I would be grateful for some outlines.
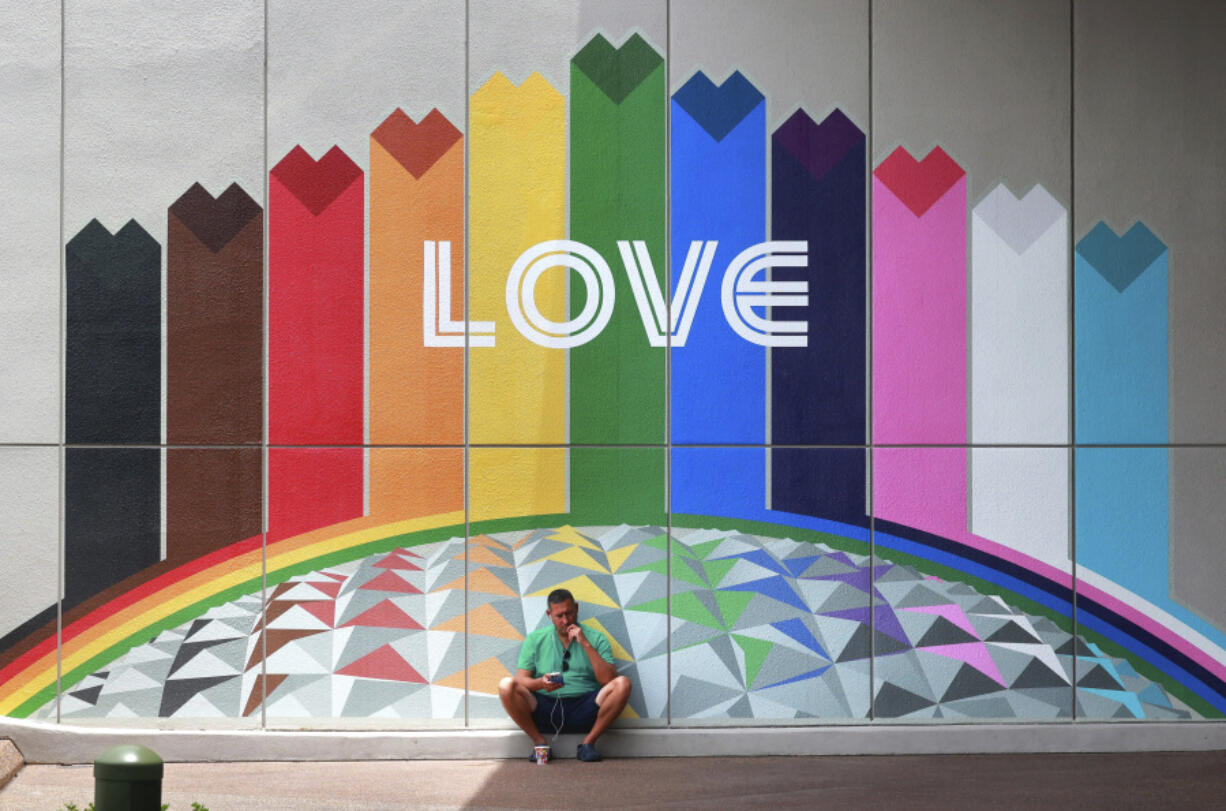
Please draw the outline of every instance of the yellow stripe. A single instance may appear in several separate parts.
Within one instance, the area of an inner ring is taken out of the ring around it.
[[[470,217],[471,319],[496,321],[496,347],[475,347],[470,354],[470,429],[473,442],[503,444],[565,443],[565,351],[538,346],[521,335],[507,317],[506,283],[511,266],[526,249],[540,242],[565,238],[566,156],[565,99],[538,73],[533,73],[517,89],[502,73],[496,73],[471,97],[470,138]],[[546,319],[566,322],[566,269],[556,268],[546,272],[535,289],[537,306]]]
[[[567,512],[566,472],[567,461],[565,448],[475,448],[470,451],[469,480],[471,521]]]

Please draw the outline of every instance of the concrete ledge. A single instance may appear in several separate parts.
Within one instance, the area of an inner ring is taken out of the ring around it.
[[[1112,752],[1226,750],[1226,723],[1067,722],[1046,724],[872,724],[839,726],[627,729],[608,733],[599,747],[613,757],[686,757],[709,756],[946,754],[1056,752]],[[89,764],[102,750],[119,743],[138,743],[150,747],[169,762],[333,761],[447,759],[483,760],[527,757],[529,741],[517,730],[332,731],[139,729],[87,728],[2,718],[0,734],[15,743],[28,764]],[[580,737],[566,734],[553,743],[556,757],[573,757]]]
[[[25,761],[17,746],[10,739],[0,739],[0,789],[15,777],[24,765]]]

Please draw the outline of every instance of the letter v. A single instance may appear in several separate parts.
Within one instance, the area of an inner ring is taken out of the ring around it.
[[[662,292],[645,241],[618,240],[618,247],[650,345],[654,347],[666,347],[666,341],[663,326],[668,318]],[[685,345],[715,254],[717,241],[696,241],[691,241],[678,286],[672,298],[670,329],[671,346],[680,347]]]

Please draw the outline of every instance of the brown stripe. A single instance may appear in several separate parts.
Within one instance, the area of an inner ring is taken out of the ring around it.
[[[260,448],[240,449],[192,449],[172,448],[167,451],[166,487],[167,497],[167,562],[176,565],[184,564],[236,542],[259,534],[261,522],[262,454]]]
[[[258,444],[262,437],[262,366],[263,214],[257,212],[216,252],[198,238],[195,231],[177,217],[174,205],[168,218],[167,361],[167,439],[169,444]],[[192,213],[197,229],[201,228],[199,212]]]

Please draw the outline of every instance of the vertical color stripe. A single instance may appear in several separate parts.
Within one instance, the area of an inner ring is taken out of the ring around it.
[[[1068,217],[1063,207],[1041,186],[1036,185],[1020,201],[1001,183],[974,208],[972,219],[971,294],[971,442],[978,444],[1064,444],[1068,442],[1069,385],[1068,252]]]
[[[68,448],[65,452],[64,596],[63,607],[68,610],[95,594],[159,562],[161,545],[160,496],[161,460],[159,450],[146,448]]]
[[[873,434],[876,444],[919,443],[965,444],[967,438],[966,323],[967,312],[966,179],[964,171],[937,146],[921,163],[900,147],[873,173]],[[874,513],[879,517],[954,538],[966,536],[966,449],[881,449],[874,453]]]
[[[761,444],[765,442],[765,350],[737,335],[725,320],[720,302],[720,281],[723,269],[743,250],[766,239],[765,104],[762,94],[737,71],[718,87],[699,71],[672,97],[671,162],[672,287],[675,291],[692,241],[715,240],[719,243],[707,287],[698,303],[687,344],[671,348],[671,418],[673,443],[732,443]],[[761,468],[743,472],[745,490],[765,475]],[[739,490],[742,485],[729,482],[729,490]]]
[[[161,247],[133,220],[113,236],[94,219],[67,244],[66,441],[77,442],[160,444],[161,440]],[[65,451],[64,518],[64,605],[67,609],[160,560],[161,457],[158,449],[70,448]]]
[[[273,448],[268,449],[268,543],[363,515],[363,452],[361,448]]]
[[[567,468],[567,449],[558,448],[474,448],[470,450],[469,478],[470,522],[521,516],[558,514],[569,512],[565,483],[560,474]]]
[[[464,145],[461,133],[435,109],[416,124],[399,108],[376,129],[370,138],[370,268],[369,431],[372,445],[457,445],[463,442],[464,376],[463,335],[459,346],[428,346],[424,337],[426,243],[447,244],[451,268],[430,267],[437,274],[447,273],[451,296],[449,312],[433,311],[437,320],[464,321]],[[369,514],[389,520],[463,509],[463,459],[460,453],[372,449],[369,459]]]
[[[1000,183],[975,207],[971,220],[971,443],[1065,444],[1069,438],[1068,217],[1064,207],[1037,183],[1020,201]],[[1068,456],[1064,450],[973,448],[971,452],[971,531],[1066,570],[1070,565],[1068,526]]]
[[[67,305],[65,436],[67,443],[161,443],[161,247],[136,221],[130,221],[113,236],[94,219],[66,245]]]
[[[370,138],[370,440],[372,444],[460,444],[463,440],[463,346],[427,347],[423,338],[424,242],[449,242],[451,310],[443,315],[457,321],[463,320],[464,284],[463,196],[464,146],[460,132],[435,109],[418,124],[398,109],[377,128]]]
[[[169,207],[167,254],[167,442],[172,445],[217,445],[258,444],[262,441],[263,398],[263,210],[235,183],[215,199],[197,183]],[[181,564],[261,532],[262,462],[260,449],[170,449],[166,457],[166,558]]]
[[[167,443],[172,444],[258,444],[262,439],[263,402],[263,218],[260,206],[235,183],[216,199],[196,183],[169,207],[167,254]]]
[[[274,445],[339,444],[359,445],[363,442],[364,290],[364,195],[362,171],[337,147],[317,162],[298,146],[269,173],[269,318],[268,331],[269,442]],[[270,540],[363,514],[362,449],[269,451],[269,522]],[[319,497],[326,482],[328,498]]]
[[[525,250],[540,242],[565,238],[566,181],[565,176],[566,126],[565,99],[538,73],[531,74],[518,88],[498,72],[472,95],[470,111],[470,319],[496,323],[495,347],[470,347],[469,440],[474,443],[564,443],[567,439],[566,351],[534,344],[514,328],[506,311],[506,282],[513,264]],[[558,512],[566,508],[566,452],[508,451],[471,456],[472,519]],[[566,320],[567,271],[555,267],[542,275],[535,289],[535,303],[543,317],[560,323]]]
[[[808,267],[773,269],[771,280],[802,281],[808,284],[808,307],[772,309],[773,319],[805,322],[809,330],[806,347],[775,347],[770,352],[770,419],[772,444],[864,444],[867,440],[866,392],[867,348],[866,307],[865,136],[842,112],[836,109],[819,125],[800,109],[772,137],[771,239],[807,242]],[[774,449],[771,453],[771,501],[774,509],[847,521],[859,521],[865,513],[865,456],[864,452],[812,454],[790,449]]]
[[[1139,221],[1120,238],[1102,221],[1077,244],[1075,259],[1075,424],[1077,443],[1168,443],[1168,319],[1169,253],[1165,245]],[[1158,605],[1169,605],[1169,450],[1165,448],[1077,448],[1076,453],[1076,518],[1078,563]]]
[[[1077,246],[1075,261],[1075,296],[1076,442],[1081,443],[1167,443],[1168,435],[1168,320],[1169,254],[1162,242],[1139,221],[1122,237],[1118,237],[1101,221]]]
[[[612,319],[596,339],[570,351],[570,439],[577,444],[664,442],[665,360],[663,349],[650,345],[616,246],[618,240],[646,241],[658,285],[664,290],[666,201],[666,73],[663,58],[635,33],[618,51],[598,34],[574,58],[571,63],[570,168],[570,237],[597,250],[612,267],[617,304]],[[581,286],[572,285],[570,316],[578,316],[586,302]]]
[[[565,238],[565,165],[566,131],[564,98],[538,73],[533,73],[517,88],[498,72],[473,94],[471,101],[470,239],[472,284],[470,311],[472,319],[496,321],[495,347],[473,347],[470,352],[470,440],[477,443],[561,443],[566,441],[566,352],[534,344],[516,330],[506,315],[506,283],[511,266],[526,249],[540,242]],[[557,267],[544,274],[534,290],[537,307],[545,318],[559,322],[566,321],[566,272]]]

